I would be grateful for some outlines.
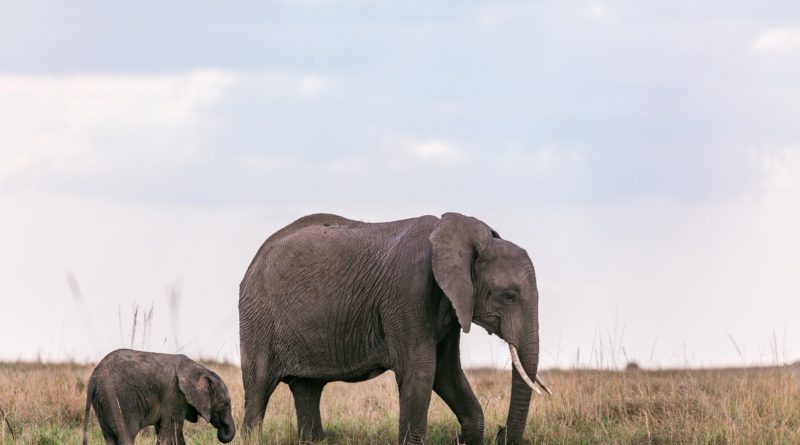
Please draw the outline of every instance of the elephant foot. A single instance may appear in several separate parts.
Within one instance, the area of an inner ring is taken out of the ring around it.
[[[462,434],[455,439],[452,443],[452,445],[483,445],[484,441],[482,435],[478,436],[478,435],[465,436],[467,435]]]
[[[310,433],[306,433],[299,435],[300,443],[305,443],[320,442],[324,440],[326,436],[324,432],[312,432]]]

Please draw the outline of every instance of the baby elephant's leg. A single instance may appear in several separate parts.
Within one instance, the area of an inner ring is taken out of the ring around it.
[[[155,426],[158,443],[160,445],[185,445],[186,443],[182,432],[183,426],[183,418],[176,420],[171,416],[170,417],[162,418]]]
[[[118,435],[110,431],[103,429],[102,432],[106,445],[134,445],[136,436],[136,433],[128,437]]]
[[[128,444],[124,437],[122,437],[117,429],[113,428],[105,418],[98,416],[98,422],[101,428],[101,431],[105,441],[106,445],[119,445]],[[131,444],[134,442],[130,442]]]
[[[116,392],[112,390],[106,391],[99,401],[95,400],[94,407],[103,436],[107,445],[134,445],[135,439],[139,429],[137,423],[126,420],[122,414],[123,406],[117,397]]]
[[[102,432],[106,445],[119,445],[114,434],[104,429],[103,428]]]

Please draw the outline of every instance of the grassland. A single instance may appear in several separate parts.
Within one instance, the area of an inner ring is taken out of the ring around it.
[[[554,391],[553,397],[535,397],[525,439],[531,443],[590,444],[711,444],[800,443],[800,370],[796,367],[765,368],[710,370],[632,371],[551,370],[541,374]],[[0,405],[16,435],[15,441],[3,418],[0,444],[80,444],[86,381],[92,369],[88,365],[0,364]],[[367,382],[356,384],[337,383],[328,385],[323,395],[323,417],[328,435],[326,444],[394,444],[397,436],[397,392],[391,372]],[[487,424],[487,443],[492,443],[497,427],[504,422],[509,393],[510,379],[509,371],[475,370],[467,374],[484,408]],[[236,438],[234,444],[297,444],[293,403],[287,387],[281,384],[271,400],[261,438]],[[429,443],[452,443],[458,431],[457,421],[441,400],[434,395],[429,414]],[[242,419],[243,392],[238,368],[229,365],[209,364],[228,383],[234,403],[237,423]],[[191,444],[216,444],[213,428],[201,420],[198,424],[187,424],[187,442]],[[91,443],[103,444],[94,416],[91,424]],[[151,428],[142,432],[137,443],[154,443]]]

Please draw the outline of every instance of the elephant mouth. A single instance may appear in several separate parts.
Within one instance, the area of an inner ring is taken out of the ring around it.
[[[476,324],[486,330],[488,334],[492,335],[496,335],[502,338],[501,329],[501,320],[499,315],[493,314],[488,314],[483,320],[476,318],[472,321]]]

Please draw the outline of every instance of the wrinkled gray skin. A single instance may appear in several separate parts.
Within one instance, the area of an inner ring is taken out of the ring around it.
[[[85,415],[83,444],[87,445],[87,431],[90,412],[90,406],[94,408],[107,445],[133,445],[138,432],[148,426],[155,425],[158,444],[167,445],[184,445],[183,421],[197,422],[199,414],[217,429],[217,439],[226,444],[235,437],[235,427],[231,412],[230,396],[227,387],[217,374],[183,355],[161,354],[121,349],[109,353],[94,369],[87,385],[87,399]]]
[[[272,235],[258,250],[241,283],[239,304],[242,371],[245,394],[245,430],[259,430],[271,394],[279,382],[288,383],[294,396],[300,437],[323,438],[319,404],[324,384],[333,381],[357,382],[372,378],[388,370],[395,371],[400,397],[399,442],[421,444],[426,433],[427,412],[433,389],[454,412],[461,426],[460,441],[469,444],[483,444],[484,415],[460,365],[459,346],[460,328],[467,332],[473,322],[517,348],[527,374],[533,378],[538,368],[538,293],[533,265],[525,250],[503,239],[483,222],[454,212],[441,217],[427,216],[387,223],[364,223],[325,213],[303,217]],[[526,422],[532,391],[513,369],[511,401],[506,425],[498,434],[498,443],[520,443]]]

